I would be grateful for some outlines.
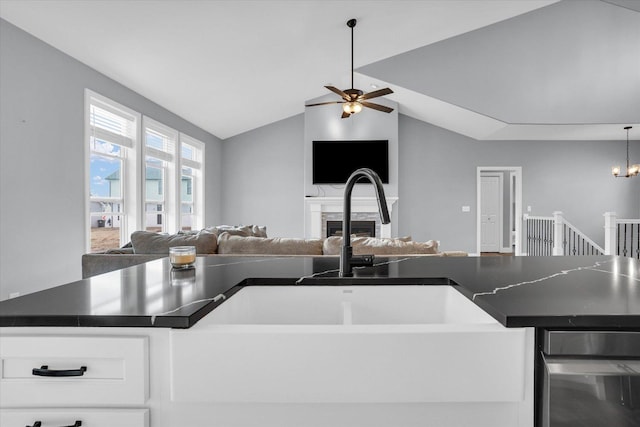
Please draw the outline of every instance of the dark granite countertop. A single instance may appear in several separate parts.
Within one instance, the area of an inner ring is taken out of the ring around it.
[[[578,257],[425,257],[376,258],[376,266],[354,270],[356,275],[348,284],[451,284],[504,325],[510,327],[597,328],[640,328],[640,262],[630,257]],[[260,284],[275,285],[345,285],[344,279],[337,279],[338,257],[226,257],[198,257],[194,270],[172,271],[166,258],[0,302],[0,326],[95,326],[188,328],[243,286]]]

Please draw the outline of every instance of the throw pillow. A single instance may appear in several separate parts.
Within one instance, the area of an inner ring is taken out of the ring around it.
[[[243,236],[247,237],[251,236],[256,237],[260,237],[267,238],[266,226],[250,225],[244,226],[240,226],[220,225],[216,226],[206,227],[205,230],[209,231],[216,234],[218,236],[225,232],[229,233],[231,235]]]
[[[131,237],[134,253],[139,254],[169,254],[169,247],[178,246],[195,246],[197,254],[215,254],[217,247],[217,240],[215,234],[205,230],[202,230],[195,234],[178,234],[172,235],[143,231],[137,231],[132,233]]]
[[[247,237],[234,235],[224,231],[218,238],[218,254],[244,254],[267,255],[322,255],[322,239],[285,238],[270,238],[250,236]]]
[[[407,236],[402,238],[383,238],[361,237],[355,237],[350,240],[354,255],[363,255],[367,254],[380,255],[398,255],[421,254],[434,254],[438,253],[438,245],[436,241],[431,240],[427,242],[417,242],[411,241],[411,237]],[[342,238],[333,236],[326,239],[323,246],[323,253],[326,255],[339,255],[343,243]]]
[[[383,244],[390,244],[394,241],[403,242],[411,242],[411,236],[399,237],[394,238],[382,237],[379,238],[375,237],[358,237],[352,234],[351,239],[351,246],[355,255],[357,246],[379,246]],[[332,236],[325,239],[322,250],[325,255],[340,255],[342,244],[342,237],[338,236]],[[374,253],[375,256],[375,253],[370,251],[368,252],[359,252],[366,255]]]

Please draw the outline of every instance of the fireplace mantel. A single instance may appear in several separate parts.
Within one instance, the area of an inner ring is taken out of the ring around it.
[[[343,197],[336,196],[334,197],[305,197],[305,238],[323,238],[322,232],[323,228],[322,219],[323,213],[343,213]],[[378,214],[378,205],[376,197],[352,197],[351,202],[351,207],[352,213],[373,213]],[[391,224],[380,224],[380,237],[391,237]],[[387,206],[390,214],[391,215],[394,206],[398,200],[398,197],[386,197]],[[377,222],[381,222],[378,216]]]

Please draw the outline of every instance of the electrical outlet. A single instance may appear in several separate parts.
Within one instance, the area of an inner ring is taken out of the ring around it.
[[[527,206],[527,212],[531,212],[532,211],[532,207],[530,206],[531,205]]]

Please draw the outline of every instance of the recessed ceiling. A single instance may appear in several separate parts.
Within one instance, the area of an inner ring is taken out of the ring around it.
[[[565,1],[362,67],[358,71],[364,75],[395,83],[397,92],[404,93],[401,106],[416,108],[407,113],[421,118],[419,111],[430,105],[425,113],[433,115],[438,102],[449,104],[448,119],[457,119],[461,124],[470,120],[469,115],[475,113],[485,126],[474,125],[464,133],[479,139],[606,139],[610,133],[623,137],[622,127],[640,121],[640,12],[600,1]],[[444,123],[449,128],[461,125]]]
[[[355,36],[355,68],[360,67],[523,14],[553,4],[555,0],[367,1],[115,1],[1,0],[0,16],[6,20],[222,139],[304,112],[304,101],[326,94],[325,83],[344,88],[349,86],[350,55],[349,30],[344,23],[350,18],[358,18]],[[404,100],[396,98],[402,113]]]

